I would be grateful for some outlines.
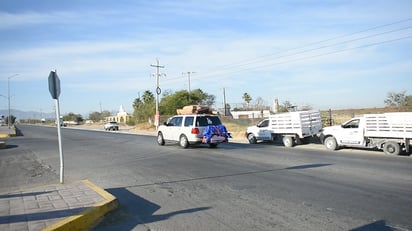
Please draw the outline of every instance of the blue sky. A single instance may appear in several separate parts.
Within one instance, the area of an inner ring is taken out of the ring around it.
[[[316,109],[330,109],[376,107],[383,107],[388,92],[403,92],[412,94],[412,0],[343,1],[336,0],[314,1],[303,0],[281,1],[247,0],[205,1],[140,0],[132,1],[81,0],[69,1],[0,1],[0,95],[0,109],[7,109],[8,77],[18,74],[10,79],[11,108],[27,111],[53,112],[54,103],[48,90],[48,77],[50,70],[56,69],[61,81],[60,105],[62,114],[72,112],[87,115],[92,112],[102,110],[117,111],[122,104],[128,112],[132,112],[132,101],[146,90],[156,91],[155,70],[151,65],[158,59],[165,68],[161,69],[160,86],[163,92],[189,89],[188,76],[181,73],[192,72],[190,84],[191,89],[201,88],[205,92],[216,96],[216,108],[223,108],[223,89],[225,89],[227,104],[243,103],[242,96],[246,91],[253,99],[262,98],[267,105],[272,105],[275,97],[281,102],[288,101],[299,106],[309,105]]]

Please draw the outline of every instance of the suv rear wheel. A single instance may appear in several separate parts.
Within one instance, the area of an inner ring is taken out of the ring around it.
[[[179,139],[179,144],[182,148],[186,148],[190,145],[189,144],[188,140],[186,136],[182,134]]]
[[[219,145],[216,143],[210,143],[209,146],[209,148],[215,148]]]

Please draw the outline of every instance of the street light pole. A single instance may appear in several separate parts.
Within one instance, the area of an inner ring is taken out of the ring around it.
[[[11,112],[10,95],[10,79],[18,75],[19,74],[15,74],[13,75],[8,77],[8,133],[10,136],[11,122]]]

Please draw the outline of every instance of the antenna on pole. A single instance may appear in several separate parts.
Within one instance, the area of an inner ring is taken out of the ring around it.
[[[187,74],[188,78],[188,95],[189,103],[191,99],[190,95],[191,93],[191,80],[190,75],[195,73],[197,72],[187,71],[189,72],[185,72],[181,73],[184,74],[182,75]]]

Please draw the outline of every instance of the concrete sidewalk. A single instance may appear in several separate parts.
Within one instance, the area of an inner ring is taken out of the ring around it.
[[[87,180],[83,180],[77,182],[61,184],[56,184],[38,187],[32,189],[4,194],[0,194],[0,230],[26,230],[30,231],[45,230],[91,230],[96,223],[108,212],[118,207],[118,202],[116,198],[91,182]]]
[[[16,135],[16,131],[14,126],[11,126],[10,130],[7,125],[5,126],[0,126],[0,134],[6,135],[12,137],[10,136],[14,136]]]
[[[5,148],[7,144],[6,143],[8,138],[11,137],[16,136],[16,131],[14,126],[9,129],[8,126],[0,126],[0,149],[3,148]]]

